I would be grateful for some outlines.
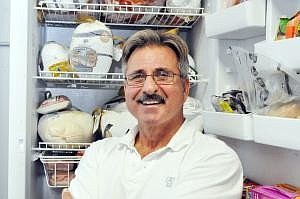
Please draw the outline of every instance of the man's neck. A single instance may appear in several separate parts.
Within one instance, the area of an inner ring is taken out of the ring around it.
[[[172,123],[169,124],[171,125],[159,125],[161,126],[155,125],[140,125],[138,126],[139,130],[135,140],[135,147],[141,156],[141,158],[142,158],[151,153],[167,145],[171,139],[176,133],[184,121],[184,119],[180,122]]]

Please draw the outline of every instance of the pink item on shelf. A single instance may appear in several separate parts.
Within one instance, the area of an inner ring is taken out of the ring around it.
[[[293,193],[283,189],[279,187],[273,186],[260,186],[251,190],[251,199],[294,199],[298,196],[300,196],[299,194]]]

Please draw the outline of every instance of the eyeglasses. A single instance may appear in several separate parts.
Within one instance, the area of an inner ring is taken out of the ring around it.
[[[142,72],[139,72],[127,75],[126,76],[125,78],[128,86],[134,87],[138,87],[143,86],[145,81],[146,81],[147,76],[151,76],[158,86],[159,85],[170,85],[174,83],[174,76],[176,75],[180,77],[182,77],[182,75],[181,74],[177,74],[173,72],[169,71],[160,70],[156,71],[155,71],[151,74],[146,74]]]

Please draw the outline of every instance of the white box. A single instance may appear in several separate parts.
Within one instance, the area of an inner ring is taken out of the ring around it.
[[[285,118],[277,117],[263,116],[254,114],[253,116],[254,142],[260,143],[287,148],[296,150],[300,150],[300,119]]]
[[[203,123],[204,131],[207,133],[229,137],[238,139],[243,140],[253,140],[252,119],[252,118],[251,114],[243,114],[227,113],[219,112],[207,111],[203,111]]]
[[[218,11],[218,12],[205,16],[206,33],[207,37],[219,39],[244,39],[265,34],[265,18],[266,0],[249,0],[238,5]]]

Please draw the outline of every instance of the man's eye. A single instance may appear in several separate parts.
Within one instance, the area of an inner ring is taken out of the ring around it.
[[[138,74],[133,74],[129,76],[128,77],[129,80],[138,80],[144,78],[144,74],[136,73]]]
[[[154,74],[158,77],[166,77],[170,76],[169,72],[167,71],[158,71]]]

